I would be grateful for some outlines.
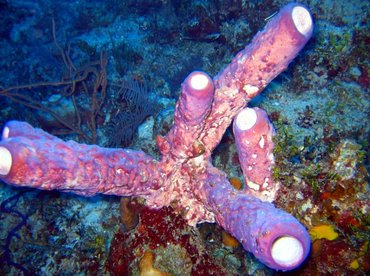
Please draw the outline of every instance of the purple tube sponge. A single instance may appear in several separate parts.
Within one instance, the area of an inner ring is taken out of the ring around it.
[[[246,184],[248,189],[248,193],[259,198],[270,202],[275,199],[275,195],[280,185],[272,180],[272,168],[274,164],[273,147],[274,149],[273,137],[276,133],[272,124],[269,120],[266,112],[259,108],[246,108],[237,114],[233,124],[233,131],[235,136],[235,140],[238,151],[239,159]]]
[[[170,205],[183,214],[190,226],[204,221],[217,222],[240,241],[246,250],[250,251],[269,267],[280,270],[289,270],[298,267],[306,258],[310,249],[310,238],[304,227],[294,217],[262,200],[264,191],[275,192],[276,184],[271,181],[272,151],[273,145],[272,140],[273,130],[265,113],[257,109],[244,109],[247,103],[261,91],[270,81],[287,67],[311,36],[313,27],[311,15],[305,6],[293,3],[286,6],[270,20],[265,29],[257,34],[249,45],[237,55],[227,67],[212,80],[207,74],[197,71],[190,74],[182,84],[181,94],[175,110],[174,125],[165,137],[156,137],[161,156],[159,161],[141,151],[125,149],[111,149],[62,140],[23,122],[10,121],[5,125],[0,143],[0,179],[12,185],[33,187],[39,189],[68,191],[86,196],[91,196],[98,193],[122,196],[138,196],[146,199],[146,204],[153,209]],[[223,172],[213,166],[211,155],[234,118],[239,112],[234,128],[240,159],[249,189],[241,191],[234,190]]]
[[[309,254],[311,243],[310,237],[304,226],[298,222],[298,220],[291,215],[279,209],[275,208],[273,204],[259,199],[248,194],[237,192],[222,178],[225,177],[220,175],[212,178],[213,187],[206,187],[207,201],[216,214],[216,222],[240,241],[244,248],[252,253],[265,264],[273,269],[285,271],[294,269],[300,266]]]

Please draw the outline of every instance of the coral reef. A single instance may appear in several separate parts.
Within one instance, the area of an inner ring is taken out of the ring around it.
[[[369,3],[365,1],[301,1],[310,7],[317,27],[313,38],[288,70],[274,80],[250,105],[265,108],[276,129],[274,179],[282,184],[275,203],[281,208],[295,215],[310,230],[319,225],[331,225],[339,235],[335,240],[319,239],[312,244],[312,252],[306,264],[293,273],[313,275],[365,275],[370,270],[369,241],[369,149],[370,131],[368,121],[370,108],[368,59],[369,31]],[[9,1],[0,3],[0,31],[1,37],[0,82],[1,89],[18,85],[60,81],[64,74],[64,63],[52,35],[52,17],[55,21],[57,41],[78,68],[99,60],[101,50],[107,53],[107,96],[102,108],[103,117],[97,116],[97,143],[102,146],[109,144],[112,137],[108,137],[110,122],[117,110],[111,100],[116,98],[117,89],[110,84],[134,80],[147,83],[160,115],[154,114],[145,124],[145,135],[135,136],[131,146],[136,149],[142,149],[154,156],[160,156],[154,140],[156,134],[165,135],[172,124],[175,101],[179,93],[179,83],[194,69],[216,74],[244,45],[286,1],[276,0],[252,1],[110,1],[80,2],[39,0],[35,1]],[[53,192],[29,191],[19,194],[19,199],[12,209],[27,215],[27,219],[7,246],[6,237],[21,219],[13,213],[2,212],[0,216],[1,256],[7,249],[12,262],[20,264],[31,274],[74,274],[103,273],[112,235],[118,231],[120,206],[119,199],[100,197],[88,199]],[[200,232],[199,244],[204,244],[205,252],[216,257],[217,263],[228,269],[228,275],[269,275],[274,274],[239,247],[232,250],[222,245],[220,228],[205,223],[192,232]],[[243,179],[232,133],[228,129],[212,155],[214,165],[231,177]],[[44,126],[44,116],[0,96],[0,125],[11,119],[25,120],[39,127]],[[19,91],[45,104],[64,94],[53,87]],[[83,120],[89,119],[90,109],[81,86],[75,91]],[[0,183],[0,201],[4,203],[21,191]],[[63,138],[84,141],[81,135],[61,132],[60,125],[54,125],[52,130]],[[0,263],[0,273],[17,274],[22,273],[7,263]],[[157,250],[155,254],[155,262],[162,259],[165,250]],[[199,32],[189,33],[194,26]],[[169,257],[183,256],[184,252]],[[312,110],[306,114],[306,105]],[[173,252],[182,252],[177,246]],[[141,256],[135,256],[137,265]]]
[[[202,275],[210,273],[215,273],[221,275],[226,275],[227,273],[223,267],[219,266],[217,261],[211,256],[209,256],[201,241],[201,237],[190,227],[180,214],[176,214],[172,207],[165,207],[159,210],[153,210],[143,206],[139,212],[140,218],[140,225],[132,232],[117,232],[114,237],[111,244],[109,257],[106,264],[107,270],[111,273],[115,274],[135,275],[138,270],[138,263],[143,256],[149,251],[153,253],[157,256],[154,263],[156,268],[172,275]]]
[[[282,8],[254,38],[213,80],[205,72],[194,71],[183,82],[180,97],[176,107],[173,126],[165,137],[157,136],[157,143],[162,157],[159,162],[141,151],[103,148],[69,141],[65,142],[23,122],[9,121],[4,128],[0,148],[0,175],[2,180],[13,185],[34,187],[39,189],[69,191],[80,195],[91,196],[97,193],[143,197],[149,207],[156,209],[176,203],[176,210],[181,211],[190,225],[205,221],[216,222],[238,239],[246,250],[251,252],[266,265],[277,270],[291,270],[300,266],[310,252],[310,239],[304,227],[294,217],[262,200],[273,200],[279,185],[272,183],[271,174],[273,144],[272,139],[274,131],[268,120],[266,113],[258,109],[244,108],[249,101],[258,95],[269,82],[288,66],[311,37],[313,30],[313,21],[309,11],[303,4],[291,3]],[[235,116],[234,132],[245,179],[249,188],[235,192],[222,172],[213,167],[210,156]]]

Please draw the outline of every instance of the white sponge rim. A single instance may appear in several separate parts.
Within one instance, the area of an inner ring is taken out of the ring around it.
[[[312,31],[313,23],[312,18],[310,13],[305,7],[301,6],[297,6],[292,9],[291,15],[294,23],[294,24],[297,29],[302,35],[306,37],[310,35]]]
[[[297,238],[290,236],[282,236],[274,241],[271,250],[271,256],[275,262],[279,265],[283,267],[291,267],[297,264],[303,259],[304,255],[304,249],[302,244]]]
[[[10,152],[7,148],[0,146],[0,175],[4,176],[8,175],[11,169],[12,165],[12,156]]]
[[[242,131],[245,131],[250,129],[256,124],[257,120],[257,115],[256,111],[252,108],[245,108],[237,114],[237,115],[235,123],[237,128]]]
[[[210,83],[209,77],[205,74],[201,72],[196,72],[191,76],[190,83],[191,88],[197,90],[204,90]]]

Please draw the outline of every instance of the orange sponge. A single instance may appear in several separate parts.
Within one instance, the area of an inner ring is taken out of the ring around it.
[[[153,252],[149,251],[146,251],[143,256],[139,263],[140,276],[167,276],[170,274],[160,271],[160,270],[153,267],[154,261],[155,256]]]

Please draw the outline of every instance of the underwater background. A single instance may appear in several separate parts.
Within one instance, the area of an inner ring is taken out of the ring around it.
[[[369,177],[370,107],[369,83],[370,2],[357,0],[319,1],[300,1],[309,7],[315,20],[314,35],[287,70],[277,77],[250,105],[265,108],[276,129],[274,178],[283,184],[275,204],[293,215],[308,228],[313,242],[310,257],[298,270],[285,273],[273,271],[260,263],[217,225],[204,223],[193,229],[170,206],[157,211],[148,209],[140,199],[99,196],[89,198],[58,192],[16,188],[0,182],[0,275],[139,275],[150,271],[180,275],[364,275],[370,271],[369,237],[370,225]],[[250,1],[226,0],[181,1],[177,0],[101,1],[32,1],[0,0],[0,126],[9,120],[26,121],[62,138],[108,147],[126,147],[141,149],[155,157],[160,156],[154,137],[166,134],[172,125],[174,108],[179,95],[181,83],[192,70],[202,70],[214,76],[263,28],[269,18],[289,1],[280,0]],[[228,131],[213,155],[214,164],[230,176],[230,183],[243,184],[232,132]]]

